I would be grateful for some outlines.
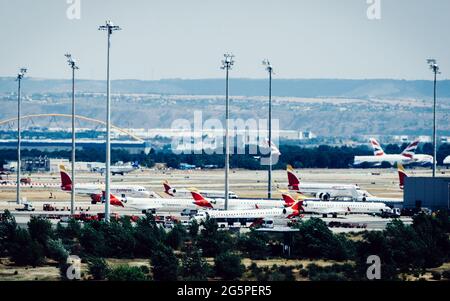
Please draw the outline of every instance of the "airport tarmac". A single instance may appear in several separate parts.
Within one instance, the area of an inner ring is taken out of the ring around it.
[[[398,176],[395,168],[389,169],[299,169],[295,171],[302,182],[325,182],[358,184],[362,189],[367,190],[375,196],[386,197],[402,198],[403,193],[398,184]],[[141,185],[159,194],[163,197],[169,197],[163,191],[162,181],[168,180],[172,186],[178,188],[223,189],[224,175],[223,170],[164,170],[142,169],[122,176],[118,175],[112,177],[113,183]],[[28,187],[21,187],[22,195],[27,201],[32,202],[37,211],[41,211],[44,203],[51,203],[59,208],[69,207],[70,193],[61,191],[59,187],[60,183],[59,173],[34,173],[23,175],[32,178],[32,183],[47,183],[47,188],[40,185],[32,185]],[[267,171],[256,171],[232,169],[230,173],[230,189],[241,197],[262,198],[267,196]],[[366,223],[368,230],[382,230],[390,220],[366,215],[350,215],[338,219],[324,218],[327,223],[334,220],[358,223]],[[0,210],[8,209],[12,211],[21,206],[14,203],[16,195],[15,187],[0,186]],[[275,170],[273,174],[274,184],[273,198],[281,198],[280,190],[287,189],[287,178],[285,170]],[[82,172],[77,174],[77,180],[81,183],[103,182],[104,176],[97,173]],[[90,205],[90,197],[76,195],[77,207],[89,208],[91,212],[103,212],[103,205]],[[425,176],[431,174],[431,170],[427,169],[406,170],[412,176]],[[18,223],[26,224],[29,219],[29,212],[21,212],[16,215]],[[130,215],[138,212],[123,208],[111,207],[113,212]],[[360,229],[340,229],[332,228],[334,232],[345,231],[356,231]],[[160,212],[163,214],[179,216],[179,212]],[[9,175],[10,179],[14,179],[14,175]],[[405,218],[405,222],[411,221]]]

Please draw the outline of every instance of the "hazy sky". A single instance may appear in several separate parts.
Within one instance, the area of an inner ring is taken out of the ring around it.
[[[429,57],[436,57],[441,66],[442,78],[450,78],[450,0],[381,0],[381,20],[368,20],[366,0],[120,0],[79,0],[81,4],[80,19],[69,20],[66,12],[72,0],[0,0],[0,76],[14,76],[20,66],[28,66],[29,76],[49,78],[68,78],[70,73],[63,54],[69,51],[77,58],[80,68],[79,77],[90,79],[105,79],[106,33],[96,30],[108,18],[124,29],[112,35],[112,78],[118,79],[205,78],[223,77],[220,62],[223,52],[230,51],[236,55],[236,64],[231,76],[258,78],[266,76],[260,61],[266,57],[270,58],[278,78],[374,78],[429,79],[432,73],[427,69],[425,59]]]

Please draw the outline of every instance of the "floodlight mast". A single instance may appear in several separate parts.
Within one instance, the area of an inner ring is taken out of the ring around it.
[[[434,179],[436,175],[436,171],[437,141],[437,135],[436,131],[437,127],[436,120],[436,98],[437,78],[437,74],[440,74],[439,67],[436,60],[434,59],[427,59],[427,62],[430,68],[434,74],[433,97],[433,167],[432,176]]]
[[[221,69],[226,69],[226,114],[225,123],[226,121],[225,130],[225,196],[224,209],[226,210],[228,209],[229,193],[229,158],[230,154],[229,145],[229,92],[228,90],[229,86],[228,81],[229,83],[229,72],[234,64],[234,55],[229,53],[225,53],[223,58],[222,63]]]
[[[268,71],[269,77],[269,110],[268,131],[268,135],[269,155],[268,179],[268,199],[271,199],[272,193],[272,90],[272,78],[273,68],[268,59],[264,59],[262,63],[266,68],[267,73]]]
[[[110,119],[111,115],[110,108],[110,44],[110,37],[113,32],[122,29],[118,26],[113,24],[111,21],[107,20],[105,25],[99,26],[99,30],[103,30],[107,31],[107,105],[106,128],[106,151],[105,174],[105,221],[109,223],[110,217],[110,156],[110,128],[111,130]]]
[[[17,75],[16,80],[17,82],[18,80],[18,108],[17,112],[18,116],[17,121],[17,162],[16,171],[17,175],[16,190],[16,203],[20,205],[21,197],[20,181],[21,167],[21,81],[25,75],[27,71],[27,69],[22,67]]]
[[[76,149],[75,138],[75,70],[77,70],[80,68],[76,64],[75,60],[72,58],[71,54],[65,54],[69,66],[72,70],[72,127],[72,143],[71,166],[71,175],[72,179],[71,196],[71,204],[70,211],[72,216],[75,212],[75,182],[76,184],[75,175],[75,155]]]

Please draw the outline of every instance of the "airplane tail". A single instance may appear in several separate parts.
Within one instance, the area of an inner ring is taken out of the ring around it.
[[[193,203],[198,206],[206,208],[213,208],[212,204],[202,196],[199,192],[195,191],[191,191],[191,194],[194,200],[194,202]]]
[[[295,204],[295,202],[296,202],[294,198],[288,194],[284,194],[283,192],[282,196],[285,203],[285,206],[288,207],[289,207]]]
[[[405,178],[409,177],[408,176],[402,164],[401,163],[397,163],[398,172],[399,178],[399,183],[400,189],[403,189],[404,187]]]
[[[374,155],[377,156],[381,156],[385,155],[384,151],[380,144],[375,138],[371,138],[370,141],[372,147],[374,151]]]
[[[121,200],[118,199],[115,195],[111,194],[110,195],[110,204],[114,206],[123,207],[124,207],[124,205]],[[106,192],[104,191],[102,191],[102,199],[105,200],[106,196]]]
[[[295,175],[293,167],[291,165],[287,165],[288,186],[289,189],[298,191],[300,182],[297,176]]]
[[[61,183],[61,187],[62,189],[67,191],[71,191],[72,187],[72,180],[64,165],[60,165],[59,167],[60,171]]]
[[[412,159],[414,155],[420,141],[421,140],[417,139],[407,146],[405,149],[401,154],[405,157]]]
[[[164,190],[165,193],[171,196],[175,196],[174,195],[176,191],[175,189],[171,187],[168,181],[167,180],[163,182]]]

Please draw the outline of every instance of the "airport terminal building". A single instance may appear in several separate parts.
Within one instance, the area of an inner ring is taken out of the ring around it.
[[[430,177],[408,177],[405,179],[404,196],[404,208],[410,209],[417,208],[427,208],[433,210],[450,210],[450,177],[438,177],[434,178]]]

